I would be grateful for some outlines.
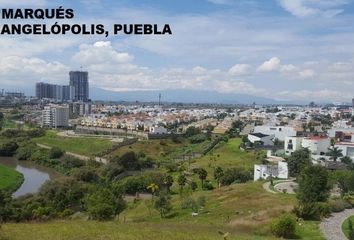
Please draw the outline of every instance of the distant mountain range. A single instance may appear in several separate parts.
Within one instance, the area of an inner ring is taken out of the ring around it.
[[[115,101],[122,101],[133,102],[137,101],[144,102],[158,102],[159,93],[162,97],[160,101],[165,102],[192,103],[207,103],[230,104],[250,104],[254,103],[259,104],[307,104],[311,101],[280,101],[273,99],[264,97],[245,94],[221,93],[214,91],[188,90],[163,90],[159,91],[155,90],[149,91],[150,90],[138,91],[111,91],[98,88],[90,88],[90,97],[92,100]],[[5,91],[19,91],[23,92],[28,96],[34,96],[34,88],[22,87],[13,87],[4,85],[0,87],[5,89]]]
[[[243,94],[221,93],[214,91],[183,90],[179,90],[143,91],[120,91],[122,92],[104,90],[99,88],[91,88],[90,91],[90,96],[92,100],[117,101],[124,101],[133,102],[137,101],[146,102],[158,102],[159,98],[159,94],[161,94],[161,101],[164,102],[196,103],[208,103],[231,104],[251,104],[255,102],[257,104],[290,104],[291,102],[278,101],[273,99],[262,97]]]

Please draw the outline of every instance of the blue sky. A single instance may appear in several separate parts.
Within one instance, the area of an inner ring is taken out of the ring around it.
[[[168,89],[213,90],[223,93],[242,93],[283,100],[349,101],[354,95],[354,0],[167,0],[151,0],[141,1],[135,0],[101,1],[97,0],[79,1],[51,1],[47,0],[29,1],[22,0],[16,1],[0,0],[3,8],[29,7],[36,8],[55,8],[61,6],[75,9],[75,19],[69,23],[103,23],[109,30],[114,23],[145,23],[170,24],[173,32],[172,36],[111,36],[107,38],[100,36],[52,36],[28,37],[20,36],[12,37],[0,36],[0,84],[9,89],[24,89],[33,95],[35,82],[42,81],[64,84],[68,82],[68,71],[82,67],[90,72],[90,84],[95,87],[118,91]],[[45,20],[49,24],[53,24],[53,20]],[[0,19],[1,24],[10,22]]]

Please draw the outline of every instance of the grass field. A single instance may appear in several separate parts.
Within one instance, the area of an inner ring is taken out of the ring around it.
[[[78,154],[89,156],[94,156],[104,151],[112,148],[114,143],[109,140],[103,139],[87,138],[81,137],[77,138],[63,137],[57,136],[56,131],[47,131],[45,137],[36,138],[32,139],[37,143],[38,143],[53,147],[56,146],[66,151]]]
[[[144,153],[146,156],[156,160],[164,159],[175,153],[175,151],[182,149],[188,146],[190,146],[189,142],[187,139],[183,139],[180,143],[175,143],[170,139],[166,139],[162,140],[149,140],[139,141],[131,145],[122,147],[115,151],[116,152],[111,153],[112,156],[120,156],[127,152],[132,151],[136,153]]]
[[[352,222],[354,226],[354,216],[352,216],[350,217],[343,222],[342,226],[342,230],[347,237],[349,236],[349,218]]]
[[[210,171],[212,169],[217,166],[219,166],[223,168],[238,167],[244,168],[249,170],[253,170],[253,165],[259,163],[257,159],[256,153],[254,152],[240,151],[239,147],[242,142],[240,138],[233,138],[235,139],[230,139],[227,143],[223,142],[219,143],[213,150],[204,156],[198,159],[196,159],[195,164],[199,167],[205,168]]]
[[[12,192],[14,191],[22,184],[23,180],[23,175],[19,173],[13,169],[8,167],[1,164],[0,165],[0,190],[8,190]]]
[[[168,239],[175,240],[186,239],[207,240],[224,238],[218,232],[229,232],[230,236],[226,239],[238,239],[242,240],[251,239],[267,240],[274,239],[269,232],[268,223],[282,213],[291,210],[296,201],[295,196],[268,193],[263,190],[261,183],[238,184],[207,192],[195,192],[194,197],[205,195],[207,199],[205,208],[199,212],[199,216],[191,217],[192,210],[181,210],[180,205],[181,201],[179,195],[173,195],[173,205],[174,209],[170,218],[162,219],[156,210],[149,211],[148,207],[150,200],[142,200],[137,203],[132,203],[120,216],[119,221],[99,222],[78,220],[58,221],[43,223],[4,224],[0,231],[0,238],[7,239],[48,239],[52,240],[71,239],[142,239]],[[297,226],[297,239],[319,240],[323,239],[316,222],[306,222]]]

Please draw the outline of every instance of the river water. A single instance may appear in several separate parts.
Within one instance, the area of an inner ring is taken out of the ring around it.
[[[24,178],[24,181],[20,188],[15,192],[13,193],[13,197],[18,197],[24,195],[28,193],[34,193],[38,192],[39,188],[48,180],[54,179],[63,176],[52,169],[41,166],[31,161],[18,161],[17,159],[10,157],[0,157],[0,164],[10,167],[23,174]]]

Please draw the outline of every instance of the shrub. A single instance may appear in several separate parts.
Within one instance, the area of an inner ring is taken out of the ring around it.
[[[189,137],[190,142],[193,144],[195,144],[203,142],[206,140],[207,140],[207,136],[204,134],[199,134],[197,135],[196,135]]]
[[[333,200],[329,201],[329,205],[332,212],[341,212],[345,210],[346,209],[351,208],[351,205],[347,202],[341,199],[336,199],[338,200]]]
[[[354,197],[353,193],[348,193],[344,195],[343,200],[344,200],[350,204],[352,206],[354,206]]]
[[[15,155],[18,160],[26,160],[30,159],[32,154],[33,154],[36,149],[36,146],[33,144],[27,144],[27,145],[20,147],[16,150],[16,155]]]
[[[271,231],[275,236],[280,237],[287,238],[291,238],[294,236],[296,227],[296,220],[294,216],[290,214],[284,214],[277,219],[272,222],[271,227]]]
[[[56,159],[60,158],[64,155],[64,151],[58,147],[54,147],[49,151],[49,155],[50,159]]]
[[[226,170],[220,180],[220,183],[223,185],[229,185],[235,183],[242,183],[247,182],[247,181],[252,179],[250,172],[240,168],[232,168]]]
[[[183,198],[181,202],[181,208],[184,209],[192,209],[193,211],[197,211],[198,209],[198,203],[191,197],[185,197],[187,198]]]
[[[331,211],[329,204],[322,202],[314,202],[316,203],[305,204],[299,205],[295,207],[293,211],[297,216],[306,220],[320,220],[324,217],[326,217],[330,215]]]
[[[192,191],[195,191],[198,187],[197,183],[195,181],[191,181],[193,182],[189,182],[191,183],[189,184]]]
[[[203,196],[199,196],[197,200],[198,205],[204,207],[206,203],[206,197],[202,195]]]
[[[13,141],[9,142],[7,142],[0,145],[0,156],[13,156],[15,153],[18,147],[17,143]]]
[[[213,190],[214,188],[213,184],[209,181],[205,182],[203,185],[203,189],[209,190]]]

